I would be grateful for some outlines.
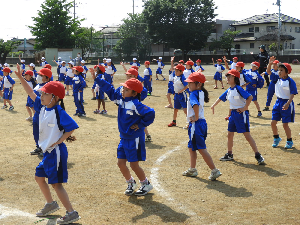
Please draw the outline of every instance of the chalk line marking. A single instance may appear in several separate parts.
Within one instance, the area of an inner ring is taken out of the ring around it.
[[[0,220],[5,218],[8,217],[13,216],[17,216],[28,217],[34,219],[38,219],[35,215],[15,209],[3,206],[4,205],[0,205]]]
[[[196,213],[192,211],[187,209],[184,205],[178,202],[175,202],[174,198],[172,197],[170,193],[165,190],[161,185],[159,179],[159,167],[165,159],[169,157],[172,153],[181,149],[181,145],[188,143],[185,141],[179,144],[182,144],[169,151],[164,154],[157,159],[154,164],[156,166],[151,169],[150,178],[151,181],[154,185],[155,183],[154,187],[162,197],[166,198],[166,200],[173,202],[173,205],[175,203],[177,207],[184,211],[187,214],[191,216],[195,216],[197,214]]]

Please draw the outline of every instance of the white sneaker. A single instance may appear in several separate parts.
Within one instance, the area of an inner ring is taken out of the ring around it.
[[[197,169],[195,168],[189,168],[188,170],[184,171],[182,175],[185,176],[194,177],[198,175]]]
[[[212,181],[215,180],[217,180],[215,179],[219,177],[223,174],[217,169],[213,169],[211,172],[211,175],[208,177],[210,181],[211,179]]]
[[[14,108],[15,107],[11,105],[9,108],[9,109],[11,112]]]
[[[7,105],[5,105],[0,108],[3,109],[7,108]]]
[[[135,192],[135,195],[139,196],[143,196],[147,194],[147,193],[153,189],[153,187],[149,181],[147,179],[146,183],[141,183],[141,186],[137,192]]]
[[[29,117],[25,119],[28,121],[32,121],[33,119],[33,117]]]
[[[136,189],[137,187],[136,181],[134,180],[131,182],[126,181],[128,184],[128,186],[125,192],[125,195],[132,195]]]

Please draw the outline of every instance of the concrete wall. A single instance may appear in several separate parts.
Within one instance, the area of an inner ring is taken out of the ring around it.
[[[56,66],[56,63],[53,62],[54,58],[54,55],[57,60],[58,50],[57,48],[46,48],[45,55],[46,60],[48,63],[49,64],[52,66]]]

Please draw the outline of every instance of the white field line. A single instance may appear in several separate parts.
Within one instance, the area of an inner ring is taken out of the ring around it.
[[[163,162],[165,159],[169,157],[172,153],[181,149],[181,145],[183,144],[186,144],[188,142],[184,141],[186,142],[182,142],[180,145],[169,151],[164,154],[157,159],[154,164],[156,166],[151,169],[150,179],[153,184],[154,187],[161,196],[165,198],[169,201],[176,204],[176,206],[182,210],[186,213],[191,216],[195,216],[197,214],[196,213],[192,211],[187,209],[184,205],[174,199],[169,192],[162,187],[159,180],[159,167]]]
[[[26,212],[20,211],[20,210],[7,207],[6,207],[2,205],[0,205],[0,220],[5,218],[8,217],[13,216],[17,216],[28,217],[33,219],[37,219],[36,215],[31,214]]]

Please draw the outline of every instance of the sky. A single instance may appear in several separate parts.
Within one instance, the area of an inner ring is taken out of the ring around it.
[[[89,27],[93,26],[96,31],[100,30],[105,26],[112,26],[122,24],[122,19],[128,17],[128,14],[133,12],[133,1],[135,6],[134,11],[136,13],[141,13],[143,9],[143,0],[100,0],[96,1],[90,0],[75,0],[76,6],[75,9],[75,14],[81,19],[85,18],[86,20],[80,24],[84,27]],[[5,5],[11,5],[11,10],[1,10],[1,19],[2,19],[0,35],[0,39],[9,40],[13,38],[33,38],[27,25],[33,25],[32,17],[36,17],[41,4],[42,0],[9,0]],[[214,11],[217,15],[216,19],[239,21],[255,15],[278,13],[278,6],[274,5],[277,0],[214,0],[215,5],[219,8]],[[281,13],[295,18],[300,19],[299,11],[300,5],[300,0],[281,0]],[[6,22],[2,22],[6,19],[7,18]],[[68,0],[73,2],[74,0]]]

